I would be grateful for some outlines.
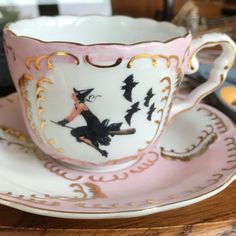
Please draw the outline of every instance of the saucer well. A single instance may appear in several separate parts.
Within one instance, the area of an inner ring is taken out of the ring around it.
[[[80,219],[91,219],[135,217],[183,207],[203,200],[220,192],[236,179],[236,130],[234,124],[224,115],[210,106],[201,104],[191,111],[179,115],[166,130],[154,148],[147,153],[138,163],[126,169],[108,173],[91,173],[70,169],[43,153],[36,147],[28,136],[23,121],[16,93],[7,97],[0,99],[0,197],[0,203],[15,208],[31,213],[56,217]]]

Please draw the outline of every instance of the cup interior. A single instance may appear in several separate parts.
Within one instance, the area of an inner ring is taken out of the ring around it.
[[[178,37],[183,37],[187,34],[187,30],[183,27],[179,27],[167,22],[158,22],[150,19],[140,18],[134,18],[123,16],[114,16],[110,17],[98,16],[77,17],[73,16],[58,16],[56,17],[41,17],[33,19],[22,20],[8,25],[7,30],[9,30],[18,36],[28,37],[47,42],[58,41],[78,43],[83,45],[100,44],[112,43],[117,44],[133,44],[150,41],[154,41],[165,42]]]

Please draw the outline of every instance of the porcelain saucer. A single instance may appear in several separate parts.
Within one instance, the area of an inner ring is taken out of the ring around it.
[[[165,131],[155,148],[151,150],[137,163],[131,167],[120,171],[107,173],[94,173],[84,172],[67,168],[44,154],[34,145],[28,136],[22,118],[17,96],[15,93],[7,97],[0,99],[0,179],[0,203],[18,209],[36,214],[56,217],[80,219],[91,219],[135,217],[183,207],[203,200],[220,192],[236,179],[236,130],[234,124],[224,115],[210,106],[201,104],[191,111],[179,115],[175,120]]]

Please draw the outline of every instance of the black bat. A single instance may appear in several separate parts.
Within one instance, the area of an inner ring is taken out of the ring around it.
[[[127,113],[125,117],[126,122],[130,125],[131,123],[131,119],[134,113],[138,112],[140,109],[138,106],[139,106],[139,102],[134,103],[131,107],[131,108],[126,111]]]
[[[134,82],[133,75],[129,75],[131,76],[128,76],[123,82],[126,84],[122,86],[121,89],[124,90],[124,94],[123,95],[128,101],[132,102],[132,91],[134,87],[138,84],[138,82]]]
[[[149,91],[147,93],[146,97],[143,99],[145,100],[144,104],[147,108],[149,105],[149,103],[151,99],[155,94],[153,94],[152,89],[153,88],[149,89]]]
[[[147,113],[148,116],[147,117],[148,120],[151,121],[153,112],[157,109],[156,108],[154,105],[154,102],[150,107],[148,112]]]

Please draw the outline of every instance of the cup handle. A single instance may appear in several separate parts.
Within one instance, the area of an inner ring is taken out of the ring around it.
[[[199,67],[199,63],[196,57],[196,55],[201,49],[213,47],[219,45],[223,48],[220,56],[214,61],[213,67],[210,73],[209,79],[207,81],[200,85],[191,92],[184,101],[179,102],[172,107],[169,118],[169,121],[173,119],[177,114],[187,111],[191,109],[199,102],[208,95],[216,90],[225,80],[228,72],[233,65],[235,61],[236,55],[236,46],[232,39],[228,36],[224,34],[216,33],[209,33],[211,34],[206,34],[198,38],[193,40],[191,46],[188,60],[186,66],[185,74],[189,74],[193,73],[197,71]]]

